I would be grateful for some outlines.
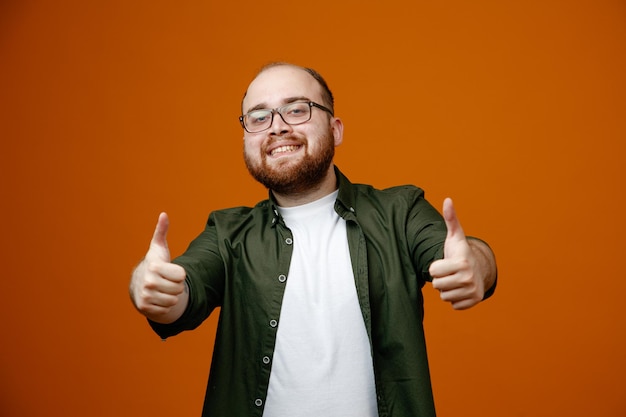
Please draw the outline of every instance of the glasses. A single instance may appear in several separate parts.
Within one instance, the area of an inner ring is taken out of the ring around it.
[[[257,133],[269,129],[273,122],[274,115],[278,113],[284,122],[289,125],[297,125],[305,123],[310,120],[313,107],[326,111],[333,117],[333,111],[326,107],[311,101],[307,102],[294,102],[275,109],[260,109],[251,111],[244,115],[238,118],[243,128],[250,133]]]

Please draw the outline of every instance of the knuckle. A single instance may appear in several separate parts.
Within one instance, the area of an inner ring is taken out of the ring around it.
[[[152,291],[158,289],[158,283],[156,277],[157,276],[151,275],[147,276],[146,276],[142,286],[144,291],[145,292]]]
[[[161,264],[160,262],[154,260],[150,260],[149,262],[148,260],[146,267],[147,271],[152,273],[156,273],[159,271]]]

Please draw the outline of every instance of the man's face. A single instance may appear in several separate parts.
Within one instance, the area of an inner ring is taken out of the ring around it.
[[[249,171],[255,179],[273,191],[283,194],[294,194],[306,192],[320,183],[331,168],[334,155],[334,147],[341,143],[341,122],[322,110],[313,107],[310,121],[299,125],[289,125],[283,121],[279,114],[275,114],[270,129],[256,133],[244,132],[244,159]],[[253,109],[273,109],[295,101],[311,101],[324,105],[322,101],[322,88],[312,76],[300,68],[288,66],[278,66],[267,69],[257,76],[250,85],[242,104],[244,114]]]

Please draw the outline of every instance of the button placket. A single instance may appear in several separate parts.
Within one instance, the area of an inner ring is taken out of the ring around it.
[[[275,216],[272,222],[272,226],[275,227],[275,231],[278,235],[274,245],[278,252],[278,260],[274,274],[274,293],[276,297],[268,307],[265,318],[267,325],[265,329],[267,343],[264,343],[263,349],[258,357],[261,362],[259,365],[260,377],[258,390],[253,398],[254,405],[258,412],[261,412],[265,404],[265,399],[269,384],[269,374],[271,373],[273,349],[275,348],[276,339],[282,301],[284,293],[286,282],[288,278],[287,273],[291,260],[294,240],[290,230],[286,227],[276,211]]]

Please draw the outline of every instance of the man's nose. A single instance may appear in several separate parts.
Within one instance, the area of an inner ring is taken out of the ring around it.
[[[270,133],[275,135],[288,133],[292,130],[291,125],[287,124],[284,120],[281,114],[277,111],[275,111],[270,128]]]

